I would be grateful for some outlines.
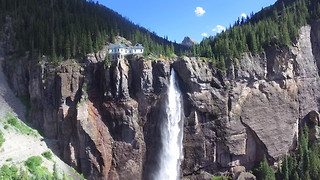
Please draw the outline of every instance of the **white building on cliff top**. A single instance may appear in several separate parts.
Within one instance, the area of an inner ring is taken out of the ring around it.
[[[144,51],[144,47],[140,44],[135,44],[137,45],[128,47],[123,44],[112,44],[108,47],[109,53],[110,61],[114,61],[118,59],[119,60],[123,60],[126,55],[142,55]]]

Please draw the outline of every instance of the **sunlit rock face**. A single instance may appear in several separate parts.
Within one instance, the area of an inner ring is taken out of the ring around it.
[[[315,22],[300,29],[300,36],[295,46],[266,49],[265,53],[256,55],[245,54],[237,60],[228,60],[229,67],[225,73],[217,70],[212,63],[206,62],[199,58],[183,57],[170,61],[163,60],[151,61],[135,58],[123,61],[115,61],[109,66],[102,62],[106,53],[102,52],[88,56],[87,60],[80,65],[70,60],[56,66],[50,65],[45,57],[39,62],[20,59],[3,63],[9,82],[17,95],[29,94],[31,107],[28,119],[42,130],[47,137],[57,140],[58,154],[68,163],[82,172],[89,179],[152,179],[152,172],[159,168],[159,158],[162,146],[161,128],[163,120],[167,118],[168,89],[170,85],[171,68],[175,70],[182,99],[183,122],[183,158],[178,175],[183,179],[210,179],[213,174],[227,171],[234,172],[241,167],[249,169],[266,155],[270,162],[275,162],[285,154],[296,148],[296,143],[299,126],[304,123],[309,112],[318,110],[320,95],[319,67],[320,57],[320,23]]]

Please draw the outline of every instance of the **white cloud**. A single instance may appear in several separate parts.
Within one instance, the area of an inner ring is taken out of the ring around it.
[[[211,30],[218,33],[222,33],[221,32],[226,30],[226,28],[220,25],[217,25],[216,28],[215,28]]]
[[[201,7],[196,7],[195,11],[194,11],[197,16],[199,16],[199,17],[204,15],[206,11]]]
[[[247,17],[248,16],[244,13],[242,13],[241,16],[242,17],[246,19]]]
[[[209,35],[206,33],[202,33],[201,36],[206,37]]]

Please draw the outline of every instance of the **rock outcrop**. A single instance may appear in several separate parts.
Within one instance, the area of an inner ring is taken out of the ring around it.
[[[198,44],[196,41],[187,36],[186,36],[182,42],[181,41],[181,45],[185,46],[186,47],[190,48],[194,45]]]
[[[161,144],[159,140],[160,134],[159,128],[165,115],[166,93],[171,67],[176,70],[184,100],[184,157],[182,168],[183,179],[209,179],[218,173],[234,172],[241,167],[249,169],[266,155],[270,162],[275,162],[285,154],[295,149],[300,125],[311,119],[318,125],[319,118],[317,113],[308,113],[318,109],[320,96],[319,66],[320,62],[320,22],[315,22],[300,29],[300,38],[294,46],[267,49],[265,53],[257,55],[245,54],[238,60],[233,60],[229,69],[225,73],[215,69],[212,64],[198,58],[182,57],[172,61],[146,61],[142,59],[135,59],[114,62],[108,67],[102,62],[106,55],[105,51],[89,55],[85,63],[79,64],[69,60],[56,67],[46,61],[45,56],[40,62],[21,60],[7,60],[4,65],[10,83],[17,95],[29,95],[31,107],[28,119],[41,129],[48,138],[56,139],[59,146],[59,154],[68,163],[83,173],[89,179],[152,179],[152,170],[158,167],[157,160]],[[238,175],[240,179],[255,179],[252,175],[242,172]]]

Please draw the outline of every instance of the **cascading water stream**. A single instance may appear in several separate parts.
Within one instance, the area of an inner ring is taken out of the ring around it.
[[[183,156],[182,148],[183,146],[182,142],[183,138],[183,118],[184,114],[183,113],[182,98],[180,90],[178,84],[175,72],[172,68],[170,79],[170,84],[168,90],[168,95],[167,106],[166,110],[167,116],[166,121],[162,124],[161,129],[161,136],[162,148],[160,152],[160,164],[157,174],[156,172],[155,180],[176,180],[180,179],[180,167]]]

